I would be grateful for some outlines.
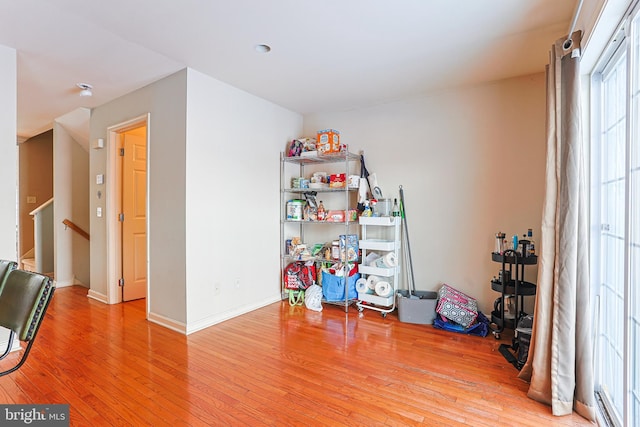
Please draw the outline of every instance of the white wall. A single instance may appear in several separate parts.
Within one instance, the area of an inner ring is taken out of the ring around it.
[[[192,70],[184,70],[93,110],[91,120],[91,140],[107,137],[107,128],[150,112],[148,164],[149,191],[148,196],[149,247],[150,319],[189,333],[280,299],[279,264],[279,155],[288,140],[301,134],[303,117]],[[107,295],[106,246],[106,220],[91,214],[91,293]],[[90,177],[107,171],[107,150],[90,150]],[[111,191],[92,180],[90,193]],[[90,197],[92,214],[100,206],[107,207],[95,197]],[[214,293],[215,284],[219,285],[220,293]]]
[[[17,261],[17,236],[16,232],[17,220],[17,155],[16,138],[17,96],[16,51],[0,45],[0,91],[3,95],[0,99],[0,200],[4,200],[0,205],[0,259]],[[0,346],[6,347],[9,332],[3,328],[0,332]]]
[[[313,136],[318,129],[333,128],[341,131],[341,141],[350,145],[352,151],[364,150],[366,164],[370,173],[376,172],[385,197],[397,197],[400,184],[404,189],[416,286],[417,290],[436,290],[445,282],[478,299],[483,313],[489,314],[498,294],[490,290],[490,279],[498,273],[499,265],[491,261],[490,254],[494,247],[494,236],[497,231],[522,234],[530,227],[539,241],[543,194],[546,148],[545,137],[545,74],[528,76],[457,89],[419,98],[391,103],[367,109],[304,116],[304,135]],[[538,271],[533,268],[525,279],[534,281]]]
[[[0,191],[0,199],[4,201],[0,205],[0,259],[17,260],[16,237],[17,212],[16,208],[17,180],[17,149],[16,145],[17,89],[16,50],[9,48],[0,45],[0,92],[2,96],[0,100],[0,181],[2,185]]]
[[[287,110],[190,69],[188,73],[187,99],[186,208],[187,315],[188,333],[262,306],[280,300],[279,223],[279,154],[290,140],[302,134],[302,119],[300,115]]]
[[[86,239],[63,224],[63,220],[68,219],[85,231],[90,233],[89,202],[89,154],[57,120],[54,125],[53,165],[54,171],[54,193],[55,197],[54,212],[55,268],[56,285],[60,287],[78,284],[89,285],[90,243]]]
[[[150,112],[149,192],[151,312],[184,324],[187,333],[279,298],[279,155],[288,140],[299,135],[314,135],[317,129],[336,127],[355,152],[363,148],[369,170],[378,174],[385,195],[395,197],[400,183],[405,189],[417,287],[426,290],[437,289],[442,282],[448,283],[479,299],[483,311],[488,312],[497,295],[489,288],[489,280],[499,268],[490,261],[494,232],[521,233],[531,226],[539,237],[544,171],[544,76],[540,74],[470,87],[360,110],[306,116],[303,124],[300,116],[191,70],[182,71],[91,111],[91,140],[107,137],[107,127]],[[2,145],[2,182],[15,182],[15,96],[0,100]],[[106,230],[104,219],[91,215],[91,290],[106,295]],[[15,206],[2,204],[0,216],[8,226],[0,230],[0,257],[15,258]],[[4,93],[15,93],[15,51],[0,48],[0,83]],[[106,172],[106,150],[90,150],[90,177]],[[96,182],[90,179],[91,213],[98,207]],[[4,186],[5,198],[15,198],[15,185]],[[220,284],[220,295],[213,295],[214,284]]]
[[[103,137],[108,145],[107,128],[150,113],[150,121],[148,130],[150,137],[148,164],[148,210],[147,214],[149,247],[149,275],[150,291],[148,295],[150,307],[150,318],[161,321],[165,319],[174,326],[186,324],[185,196],[186,80],[186,69],[92,110],[90,125],[90,141]],[[91,294],[107,297],[107,237],[106,216],[99,218],[95,215],[97,206],[106,209],[106,200],[111,190],[107,185],[96,185],[94,177],[98,174],[106,174],[108,147],[100,150],[90,149],[90,173],[91,285]],[[96,198],[98,189],[103,192],[101,199]],[[109,183],[109,177],[105,175],[105,181]]]

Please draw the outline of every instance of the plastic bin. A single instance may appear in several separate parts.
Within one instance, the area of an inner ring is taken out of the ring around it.
[[[413,296],[419,298],[409,298],[409,292],[406,290],[398,290],[397,297],[398,317],[401,322],[420,324],[432,324],[436,315],[435,309],[438,297],[437,292],[429,291],[414,291]]]

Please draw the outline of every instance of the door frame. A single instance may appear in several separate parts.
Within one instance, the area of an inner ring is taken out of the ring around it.
[[[146,315],[147,319],[150,310],[151,284],[149,272],[150,257],[149,246],[150,235],[149,224],[149,172],[150,114],[145,114],[107,128],[108,138],[106,177],[106,213],[107,255],[107,300],[108,304],[122,303],[122,294],[118,280],[122,277],[121,251],[122,241],[120,216],[121,210],[121,189],[122,173],[118,150],[118,142],[119,134],[146,125],[146,143],[147,163],[146,186],[146,198],[145,202],[147,206],[146,216],[147,278]]]

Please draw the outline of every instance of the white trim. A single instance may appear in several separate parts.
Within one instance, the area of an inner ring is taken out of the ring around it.
[[[73,281],[66,280],[64,281],[60,281],[54,280],[53,283],[56,288],[60,288],[73,286],[74,285]]]
[[[107,299],[109,304],[114,304],[122,302],[122,296],[120,291],[119,280],[122,276],[121,265],[121,235],[120,230],[121,224],[117,216],[121,209],[120,195],[121,165],[118,154],[118,134],[142,126],[146,126],[146,134],[147,166],[149,162],[150,120],[150,113],[145,114],[107,128],[108,137],[107,156],[106,206],[107,262]],[[149,266],[149,210],[147,209],[146,227],[147,241],[147,280],[146,313],[149,318],[150,310],[151,288]],[[149,207],[149,173],[147,169],[146,196],[146,202]]]
[[[610,417],[610,423],[627,425],[633,413],[632,390],[634,385],[631,376],[635,364],[639,363],[633,349],[637,343],[631,335],[632,310],[631,293],[631,249],[633,225],[631,220],[632,198],[631,187],[632,183],[631,168],[633,133],[632,126],[638,126],[637,115],[631,97],[632,93],[637,93],[638,88],[634,86],[633,74],[638,72],[639,59],[634,56],[638,39],[633,37],[632,32],[638,31],[639,22],[632,24],[640,12],[640,4],[638,0],[628,1],[629,7],[616,25],[611,25],[600,32],[600,37],[604,39],[603,31],[609,31],[611,35],[602,50],[591,73],[592,90],[591,109],[593,118],[591,140],[593,154],[591,176],[592,180],[591,229],[591,258],[592,284],[595,297],[599,299],[600,278],[603,273],[599,269],[601,264],[599,255],[603,249],[600,240],[600,207],[609,201],[603,201],[599,188],[602,183],[601,173],[599,169],[601,137],[603,130],[599,129],[601,121],[602,110],[608,108],[602,104],[607,101],[598,98],[603,90],[603,79],[613,68],[617,68],[623,55],[625,59],[624,71],[626,76],[624,95],[618,95],[618,99],[624,97],[625,118],[624,139],[625,152],[624,179],[624,205],[623,233],[624,249],[622,254],[617,255],[623,262],[622,281],[623,285],[622,336],[622,386],[621,395],[614,390],[611,394],[618,400],[614,406],[609,394],[604,392],[600,379],[605,377],[605,383],[620,384],[603,372],[599,340],[594,338],[594,345],[597,350],[594,360],[594,379],[599,407],[598,412],[603,409],[609,414],[597,421],[607,423],[606,416]],[[606,309],[603,305],[598,317],[606,316]],[[600,331],[596,330],[596,337],[600,337]],[[610,304],[610,309],[619,310]],[[617,343],[616,352],[621,344]]]
[[[151,312],[147,316],[148,321],[159,325],[180,333],[186,335],[199,331],[239,316],[274,303],[281,303],[281,297],[275,297],[270,299],[245,307],[203,319],[188,327],[183,322],[179,322],[161,315]]]
[[[596,13],[593,14],[589,23],[586,28],[594,29],[587,34],[586,40],[582,41],[583,52],[580,63],[581,70],[581,74],[586,75],[594,72],[600,60],[605,54],[611,40],[622,20],[627,17],[638,2],[638,0],[607,0],[605,5]]]
[[[77,285],[88,288],[85,284],[78,280],[76,276],[74,275],[71,280],[59,281],[54,279],[53,283],[56,288],[59,288],[72,286]]]
[[[117,157],[118,139],[117,131],[110,129],[108,131],[107,159],[105,189],[106,214],[107,260],[106,268],[107,272],[107,303],[112,304],[121,302],[117,292],[118,288],[118,281],[120,277],[119,270],[119,244],[120,240],[118,219],[114,217],[119,205],[118,199],[119,193],[117,176],[119,172],[118,162],[115,161]]]
[[[88,290],[87,296],[88,298],[96,300],[103,303],[108,304],[108,299],[106,295],[97,292],[91,289]]]
[[[204,329],[214,325],[236,317],[253,311],[266,306],[277,302],[281,302],[281,298],[279,295],[248,306],[244,306],[236,309],[210,316],[188,325],[186,332],[187,335]]]
[[[21,349],[20,341],[16,338],[15,338],[12,344],[12,346],[10,350],[10,353]],[[0,342],[0,349],[5,350],[8,344],[8,339],[5,340],[1,341]]]
[[[4,351],[7,347],[9,340],[10,330],[1,326],[0,327],[0,351]],[[21,349],[21,345],[20,341],[15,334],[10,353]]]
[[[29,215],[34,215],[38,213],[44,209],[48,206],[53,203],[54,199],[55,198],[51,198],[45,202],[29,213]]]
[[[153,313],[149,313],[147,317],[148,321],[159,325],[180,333],[182,334],[186,334],[186,325],[182,322],[178,322],[174,320],[158,314]]]

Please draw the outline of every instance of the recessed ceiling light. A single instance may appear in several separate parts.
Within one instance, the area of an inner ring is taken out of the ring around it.
[[[92,89],[93,89],[92,85],[85,83],[79,83],[78,82],[77,87],[81,89],[80,96],[83,97],[92,96]]]
[[[259,44],[255,46],[255,50],[260,53],[266,53],[270,52],[271,48],[269,45],[263,44]]]

